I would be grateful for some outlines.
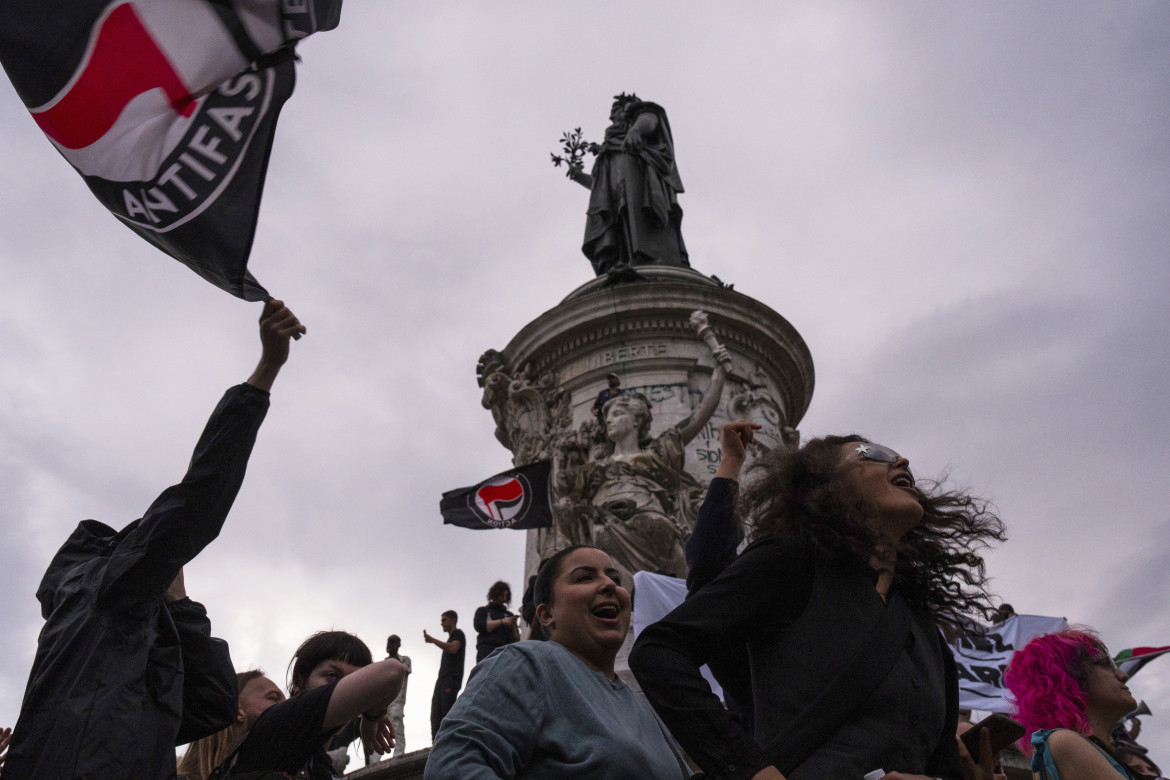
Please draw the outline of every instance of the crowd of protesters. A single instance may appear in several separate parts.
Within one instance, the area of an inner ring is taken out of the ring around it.
[[[632,599],[614,559],[588,544],[565,548],[540,565],[521,611],[538,641],[522,641],[509,584],[496,581],[474,615],[476,663],[461,696],[468,642],[452,609],[440,615],[445,638],[422,634],[442,654],[431,706],[432,747],[425,772],[427,778],[688,778],[701,770],[708,777],[774,779],[996,780],[1003,777],[998,730],[961,720],[955,662],[943,635],[1001,617],[987,588],[981,550],[1005,538],[1003,524],[984,501],[915,477],[905,456],[860,436],[829,436],[761,455],[742,492],[738,484],[757,425],[741,421],[720,428],[721,458],[686,550],[689,592],[682,606],[642,631],[628,659],[643,694],[617,675],[616,659],[629,633]],[[248,381],[228,390],[208,421],[185,476],[122,530],[84,520],[52,559],[37,592],[45,621],[16,727],[0,731],[0,772],[4,778],[189,778],[278,775],[324,780],[340,771],[336,755],[359,737],[368,756],[404,751],[403,709],[411,663],[393,634],[380,661],[357,635],[323,630],[307,638],[291,656],[288,696],[260,670],[236,671],[204,608],[187,595],[182,568],[218,536],[239,490],[274,381],[288,357],[290,338],[306,330],[280,300],[267,302],[260,319],[261,359]],[[1042,780],[1102,780],[1157,777],[1157,765],[1117,724],[1137,707],[1126,680],[1094,632],[1079,629],[1038,637],[1016,653],[1006,675],[1033,770]],[[713,694],[699,670],[706,664],[723,687],[724,699]],[[174,747],[190,743],[177,767]]]

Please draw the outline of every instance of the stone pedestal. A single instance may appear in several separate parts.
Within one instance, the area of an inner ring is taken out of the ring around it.
[[[756,300],[689,269],[639,267],[636,279],[611,285],[605,276],[590,281],[524,327],[502,351],[489,350],[480,360],[479,381],[484,390],[483,405],[493,412],[498,440],[513,453],[514,466],[549,458],[553,460],[557,527],[528,532],[525,582],[544,557],[574,541],[572,528],[588,528],[569,516],[579,509],[595,512],[599,501],[584,493],[579,481],[558,479],[557,471],[589,467],[605,457],[606,436],[590,411],[610,372],[620,375],[623,392],[640,392],[649,402],[652,418],[650,438],[660,437],[699,410],[712,382],[717,362],[712,347],[720,345],[729,352],[724,385],[716,410],[683,449],[681,482],[659,492],[680,533],[685,536],[701,493],[716,470],[720,454],[717,431],[721,423],[742,417],[762,424],[757,447],[782,447],[799,439],[795,429],[810,403],[813,389],[813,365],[810,352],[796,330],[780,315]],[[706,312],[709,328],[704,330],[691,320],[694,311]]]

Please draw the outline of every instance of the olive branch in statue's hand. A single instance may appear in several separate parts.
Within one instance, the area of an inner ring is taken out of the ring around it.
[[[582,173],[584,168],[584,158],[586,153],[597,155],[601,150],[601,145],[586,141],[582,136],[582,131],[579,127],[570,132],[563,133],[561,140],[564,155],[550,154],[553,165],[558,168],[564,163],[567,167],[566,176],[573,179],[575,174]]]

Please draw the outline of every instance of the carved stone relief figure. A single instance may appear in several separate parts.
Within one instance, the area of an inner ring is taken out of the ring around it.
[[[571,420],[570,398],[564,390],[558,386],[552,373],[547,371],[537,376],[530,365],[525,365],[519,372],[510,372],[501,353],[495,350],[487,350],[481,358],[477,370],[479,383],[484,391],[481,404],[491,411],[496,424],[495,436],[500,443],[513,452],[513,464],[522,465],[550,457],[557,441],[570,430]]]
[[[724,348],[716,347],[716,367],[701,403],[689,416],[652,439],[649,434],[652,417],[649,401],[640,393],[625,393],[610,400],[602,409],[599,428],[605,438],[583,459],[581,435],[558,452],[557,473],[558,510],[562,531],[571,541],[592,543],[609,553],[628,577],[641,569],[685,578],[686,570],[683,547],[702,496],[702,486],[685,471],[685,447],[705,426],[719,406],[730,360]]]

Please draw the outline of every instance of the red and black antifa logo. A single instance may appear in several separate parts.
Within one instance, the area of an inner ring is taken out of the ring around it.
[[[171,60],[186,61],[181,46],[165,52],[132,3],[112,4],[96,23],[88,50],[73,78],[53,100],[30,113],[63,154],[86,179],[94,194],[116,215],[138,227],[161,232],[181,224],[204,211],[225,188],[241,164],[258,127],[273,101],[276,74],[273,69],[245,71],[197,99]]]
[[[523,522],[532,504],[533,489],[528,479],[523,473],[513,476],[495,477],[479,485],[468,495],[467,504],[469,509],[485,524],[494,528],[507,528]]]
[[[198,110],[181,141],[160,166],[158,174],[150,180],[128,183],[89,181],[95,195],[116,215],[141,227],[162,231],[180,224],[196,216],[212,203],[227,185],[244,159],[257,127],[271,104],[275,86],[276,71],[268,70],[241,74],[202,99]]]

